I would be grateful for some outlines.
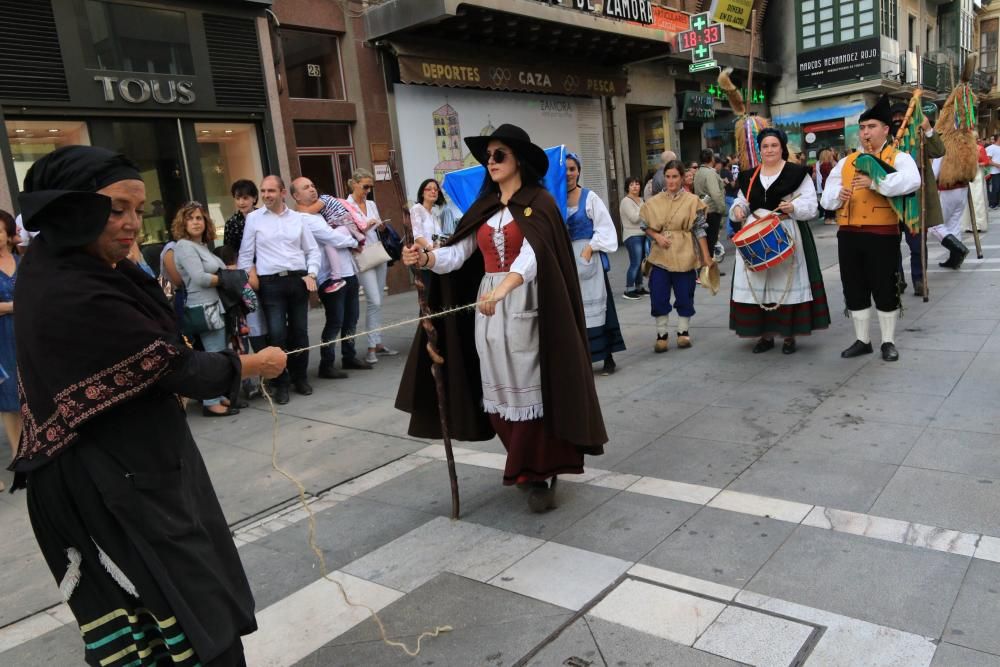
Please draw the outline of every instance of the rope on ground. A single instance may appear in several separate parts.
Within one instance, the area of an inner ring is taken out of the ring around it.
[[[366,610],[377,625],[382,643],[391,647],[400,649],[410,657],[415,657],[420,654],[422,641],[426,638],[437,638],[441,633],[452,631],[453,627],[449,625],[439,626],[432,631],[426,631],[417,636],[415,649],[411,649],[403,642],[389,639],[387,631],[383,622],[376,611],[368,605],[351,600],[342,584],[330,576],[324,555],[316,541],[316,523],[315,514],[306,498],[306,489],[303,483],[278,463],[278,449],[277,440],[279,428],[279,420],[277,410],[264,382],[261,382],[261,390],[269,405],[273,421],[272,440],[272,468],[288,480],[297,488],[298,502],[308,515],[308,540],[310,549],[316,557],[319,564],[322,578],[336,586],[345,604],[352,607]],[[365,336],[369,334],[420,322],[427,319],[433,319],[475,308],[481,303],[496,300],[490,299],[484,300],[391,324],[296,350],[289,351],[287,354],[302,352]]]

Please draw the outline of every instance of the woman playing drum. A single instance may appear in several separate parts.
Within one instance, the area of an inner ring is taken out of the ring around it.
[[[806,168],[788,162],[787,137],[782,130],[767,127],[757,137],[762,160],[758,169],[742,171],[739,177],[740,192],[730,211],[730,218],[738,224],[757,219],[749,214],[753,211],[775,211],[781,215],[781,223],[794,245],[794,252],[784,261],[765,270],[757,271],[749,270],[743,257],[737,253],[730,310],[730,328],[741,337],[758,337],[752,353],[761,353],[774,348],[774,335],[784,336],[783,353],[792,355],[796,350],[796,336],[809,334],[814,330],[827,328],[831,322],[815,244],[807,221],[816,217],[818,208],[815,186]]]

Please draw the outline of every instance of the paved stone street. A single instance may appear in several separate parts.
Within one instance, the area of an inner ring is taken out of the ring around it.
[[[853,328],[843,312],[833,227],[815,226],[834,323],[830,330],[800,340],[797,355],[751,354],[752,341],[737,340],[728,330],[728,275],[717,297],[699,288],[692,325],[693,349],[652,354],[655,332],[647,301],[616,300],[629,350],[618,356],[618,373],[595,378],[611,440],[605,456],[588,460],[587,474],[561,478],[558,510],[532,515],[520,491],[500,485],[504,451],[499,443],[457,443],[463,519],[453,523],[442,445],[406,436],[406,417],[391,405],[405,356],[382,358],[374,371],[353,371],[349,380],[316,380],[312,398],[295,397],[281,409],[277,445],[280,463],[305,483],[328,566],[353,600],[378,610],[389,636],[413,646],[419,633],[447,624],[454,630],[425,641],[415,659],[383,644],[365,610],[346,606],[335,585],[323,580],[308,546],[305,513],[294,503],[295,487],[271,468],[272,417],[260,400],[236,418],[205,420],[191,408],[191,424],[229,519],[256,596],[260,631],[245,639],[250,666],[512,665],[617,667],[627,665],[1000,666],[1000,455],[1000,246],[983,236],[985,260],[970,259],[958,273],[936,269],[944,250],[933,246],[930,303],[906,294],[897,340],[902,360],[887,365],[876,355],[842,361],[838,352],[853,341]],[[80,634],[39,554],[25,513],[25,493],[0,497],[0,524],[5,546],[0,555],[0,665],[83,665]],[[413,293],[387,298],[386,323],[415,316]],[[406,352],[413,328],[392,331],[385,342]],[[618,294],[627,260],[622,250],[613,259]],[[317,339],[321,315],[314,311],[311,331]],[[732,273],[732,248],[724,267]]]

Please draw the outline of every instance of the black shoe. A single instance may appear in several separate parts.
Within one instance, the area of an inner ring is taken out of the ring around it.
[[[202,414],[206,417],[224,417],[238,415],[240,412],[240,410],[236,408],[230,407],[224,412],[215,412],[211,410],[207,407],[203,406]]]
[[[309,383],[305,380],[298,380],[293,382],[293,386],[295,391],[299,394],[305,396],[312,395],[313,389]]]
[[[278,386],[273,386],[273,394],[274,402],[279,405],[286,405],[289,401],[289,389],[288,385],[280,385]]]
[[[896,362],[899,358],[899,354],[893,343],[887,342],[881,344],[881,351],[882,359],[887,362]]]
[[[350,376],[342,370],[339,370],[333,367],[320,367],[318,373],[318,377],[324,379],[345,379]]]
[[[640,297],[639,293],[635,290],[625,291],[622,297],[629,300],[638,300]]]
[[[528,497],[528,505],[532,512],[541,513],[556,507],[555,501],[556,479],[554,476],[551,482],[548,486],[543,482],[537,484],[533,484]]]
[[[863,355],[864,354],[870,354],[874,351],[871,343],[864,343],[857,339],[850,347],[841,352],[841,358],[851,358]]]
[[[371,370],[374,366],[365,361],[355,358],[345,359],[342,360],[342,369],[363,370]]]
[[[757,354],[765,352],[770,350],[774,348],[775,344],[773,339],[768,339],[760,338],[752,349],[752,353]]]
[[[939,263],[940,267],[958,270],[964,262],[966,257],[969,253],[969,250],[956,236],[948,234],[940,243],[949,251],[949,258],[944,262]]]
[[[795,338],[785,338],[782,348],[782,353],[786,355],[794,354],[797,350],[797,346]]]
[[[612,374],[616,371],[616,364],[612,356],[609,355],[605,360],[603,365],[602,372],[602,376],[608,376]]]
[[[645,296],[647,296],[651,293],[644,287],[641,286],[637,288],[636,292],[640,295]]]

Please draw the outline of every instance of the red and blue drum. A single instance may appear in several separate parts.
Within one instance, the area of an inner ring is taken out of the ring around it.
[[[732,238],[734,244],[746,263],[748,269],[755,272],[762,271],[778,265],[793,255],[794,251],[794,246],[792,241],[777,215],[773,214],[752,221],[745,226]]]

